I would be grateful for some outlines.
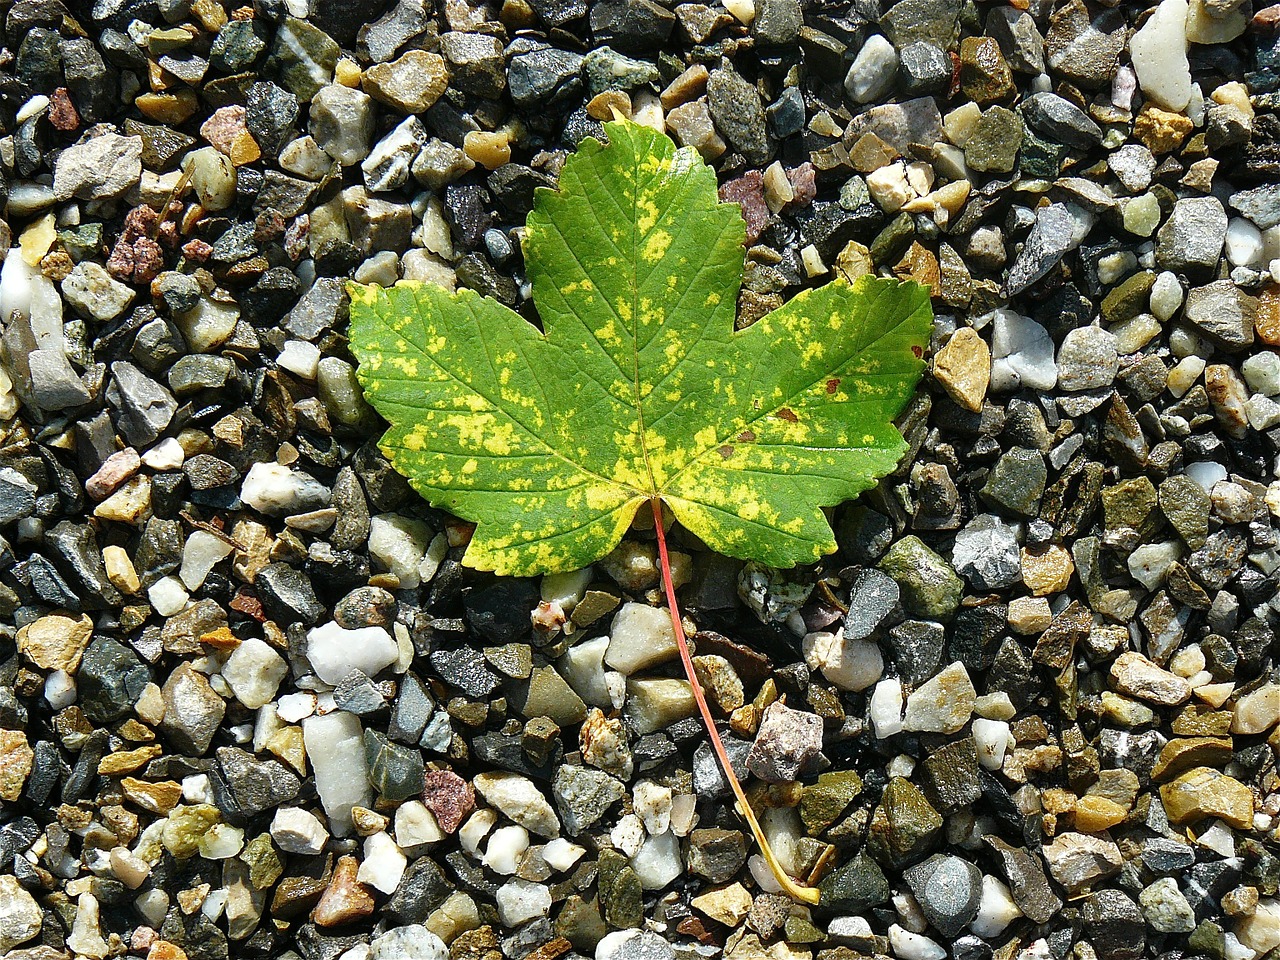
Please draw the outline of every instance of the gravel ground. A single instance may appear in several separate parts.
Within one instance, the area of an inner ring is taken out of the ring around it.
[[[1280,9],[1233,0],[1138,3],[760,0],[660,5],[649,0],[259,0],[2,0],[0,364],[0,953],[9,958],[509,960],[857,960],[1251,959],[1280,956],[1280,675],[1280,472]],[[898,475],[834,515],[841,552],[817,568],[780,572],[725,560],[674,534],[700,672],[784,866],[824,891],[812,912],[775,894],[701,733],[658,598],[652,534],[640,528],[593,570],[536,580],[494,579],[460,566],[468,525],[424,506],[375,449],[381,426],[359,396],[346,343],[346,278],[388,284],[401,277],[478,289],[532,316],[518,242],[533,193],[613,110],[665,129],[716,166],[724,199],[742,203],[751,244],[739,322],[749,324],[805,286],[873,271],[929,284],[938,316],[928,375],[900,425],[912,448]]]

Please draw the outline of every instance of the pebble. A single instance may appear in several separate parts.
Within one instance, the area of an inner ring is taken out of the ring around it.
[[[847,95],[855,103],[861,104],[875,101],[881,98],[893,85],[898,66],[898,54],[891,42],[879,34],[872,34],[861,47],[849,68],[844,81],[844,87]]]
[[[967,723],[972,714],[976,698],[976,694],[963,663],[955,662],[944,668],[934,677],[910,694],[907,700],[903,728],[908,731],[923,732],[956,733]]]
[[[560,823],[554,810],[533,782],[524,776],[512,773],[484,773],[475,777],[473,782],[476,790],[489,803],[517,824],[538,836],[553,838],[559,835]]]
[[[1168,110],[1180,112],[1187,108],[1192,94],[1191,75],[1187,57],[1187,30],[1188,0],[1161,0],[1152,15],[1130,40],[1130,50],[1138,80],[1144,94],[1160,106]]]
[[[370,807],[372,796],[360,722],[354,715],[343,711],[336,711],[322,716],[309,716],[302,721],[304,741],[307,755],[311,762],[317,790],[332,832],[339,837],[349,836],[353,829],[352,811],[356,807]]]
[[[933,363],[933,374],[952,399],[963,408],[978,413],[982,408],[991,374],[991,352],[986,343],[976,331],[968,327],[962,327],[950,338],[945,346],[935,355]]]
[[[399,649],[394,639],[383,627],[375,626],[347,629],[332,621],[311,629],[307,634],[307,658],[316,674],[324,682],[335,685],[353,671],[358,670],[368,676],[375,676],[383,669],[397,662],[399,658]]]

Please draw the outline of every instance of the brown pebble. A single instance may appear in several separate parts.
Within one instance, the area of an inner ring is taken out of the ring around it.
[[[367,888],[356,880],[359,864],[355,857],[347,855],[340,858],[334,869],[330,882],[311,914],[311,918],[316,925],[323,928],[337,927],[369,916],[375,908],[375,901]]]
[[[55,129],[62,132],[73,132],[80,126],[80,118],[66,87],[57,87],[50,97],[50,104],[48,118],[51,126]]]

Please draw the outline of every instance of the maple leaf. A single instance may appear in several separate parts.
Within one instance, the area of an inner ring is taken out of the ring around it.
[[[608,146],[588,138],[562,168],[558,190],[539,189],[524,235],[525,260],[542,331],[505,306],[470,291],[402,281],[390,289],[352,284],[351,345],[367,400],[392,424],[379,444],[395,466],[429,502],[477,524],[463,563],[502,574],[521,575],[579,569],[607,554],[621,540],[641,504],[661,502],[713,551],[782,568],[813,561],[836,548],[823,508],[849,500],[895,468],[906,446],[892,422],[915,389],[932,320],[927,290],[915,284],[866,277],[803,291],[750,327],[733,331],[744,260],[744,224],[738,205],[718,202],[715,175],[692,149],[679,149],[662,133],[624,121],[607,124]]]

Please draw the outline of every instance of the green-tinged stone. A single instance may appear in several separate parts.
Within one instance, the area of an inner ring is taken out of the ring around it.
[[[908,213],[901,213],[889,222],[874,239],[869,248],[869,253],[874,264],[881,266],[895,263],[907,249],[916,233],[914,219]]]
[[[627,858],[611,850],[601,852],[598,868],[598,886],[603,907],[603,917],[610,928],[623,929],[640,927],[643,920],[643,890],[638,876],[628,864]]]
[[[513,679],[524,680],[530,677],[532,670],[532,648],[529,644],[519,643],[512,643],[497,647],[486,647],[483,651],[486,661],[499,672]]]
[[[278,880],[283,871],[283,863],[272,842],[269,834],[264,832],[253,838],[244,848],[238,857],[249,867],[250,881],[255,890],[265,890]]]
[[[992,505],[1005,511],[1027,516],[1034,516],[1039,508],[1047,480],[1047,471],[1043,456],[1038,450],[1022,447],[1012,447],[999,458],[981,491],[982,497]]]
[[[808,833],[815,837],[833,824],[856,797],[863,791],[863,781],[854,770],[840,770],[821,774],[816,783],[805,787],[801,798],[800,815]]]
[[[1194,737],[1198,736],[1211,737],[1224,737],[1229,735],[1233,716],[1230,711],[1216,710],[1208,704],[1191,703],[1187,705],[1172,721],[1172,731],[1176,736]]]
[[[908,536],[894,544],[877,566],[898,583],[904,608],[908,614],[925,619],[949,621],[958,608],[963,589],[963,583],[945,559],[925,545],[918,537]]]
[[[209,804],[179,805],[169,815],[162,829],[161,839],[165,849],[176,859],[188,859],[198,854],[200,840],[211,827],[221,821],[221,814],[217,807]]]
[[[868,834],[867,850],[879,863],[894,869],[899,869],[924,857],[933,846],[942,829],[943,819],[915,786],[905,778],[897,777],[889,782],[873,815]]]
[[[1018,167],[1021,175],[1028,178],[1051,180],[1058,177],[1064,162],[1070,153],[1070,148],[1066,145],[1044,138],[1029,127],[1024,129],[1024,137],[1018,161]]]
[[[421,753],[417,748],[409,747],[390,741],[385,735],[373,730],[364,730],[364,747],[370,783],[383,799],[390,802],[407,800],[421,793],[425,780],[425,769]]]
[[[1221,768],[1231,761],[1233,753],[1233,741],[1228,737],[1219,737],[1196,736],[1192,737],[1180,737],[1170,740],[1162,749],[1151,772],[1152,781],[1159,782],[1170,780],[1195,767],[1203,766]]]
[[[1111,290],[1103,300],[1101,308],[1103,319],[1109,324],[1119,323],[1130,319],[1146,310],[1149,299],[1149,295],[1155,281],[1155,272],[1147,270],[1132,275]]]
[[[583,70],[590,94],[594,96],[607,90],[618,90],[627,91],[656,82],[659,78],[658,70],[653,63],[630,58],[604,45],[591,51],[583,58]]]
[[[588,590],[581,601],[575,606],[571,618],[572,622],[579,627],[586,627],[616,609],[620,602],[619,596],[600,590]]]
[[[981,117],[973,133],[965,145],[965,158],[968,166],[978,171],[992,173],[1008,173],[1014,169],[1018,153],[1023,143],[1025,130],[1023,122],[1017,113],[1002,106],[991,106]]]
[[[840,916],[861,913],[888,901],[890,890],[886,877],[877,862],[864,852],[860,852],[857,856],[828,875],[819,885],[820,899],[815,912],[828,916]]]
[[[1203,546],[1207,537],[1211,503],[1208,495],[1202,486],[1193,479],[1184,475],[1176,475],[1167,478],[1160,485],[1158,498],[1161,512],[1191,550],[1198,549]]]
[[[331,81],[341,51],[337,43],[324,32],[306,21],[287,16],[278,30],[269,63],[275,68],[280,83],[302,101],[309,101],[324,86]]]
[[[1157,510],[1157,493],[1152,481],[1145,476],[1126,480],[1102,491],[1102,497],[1106,530],[1114,531],[1126,526],[1136,530],[1144,539],[1154,533],[1160,522],[1160,516]]]
[[[1210,920],[1205,920],[1199,924],[1195,930],[1188,935],[1187,946],[1194,953],[1202,954],[1214,960],[1224,960],[1226,949],[1224,932],[1221,926]]]
[[[554,927],[556,935],[567,939],[576,950],[590,956],[599,942],[608,932],[608,927],[605,923],[596,900],[585,900],[580,896],[575,894],[568,897],[556,918]]]
[[[89,223],[58,230],[58,239],[72,260],[78,262],[98,256],[103,250],[103,225],[99,223]]]
[[[785,941],[790,944],[799,944],[818,943],[825,940],[826,934],[805,918],[797,914],[791,914],[786,920],[784,924]]]
[[[586,707],[583,701],[551,665],[533,668],[529,680],[516,700],[517,707],[522,715],[528,718],[547,717],[562,727],[581,722],[586,717]]]

